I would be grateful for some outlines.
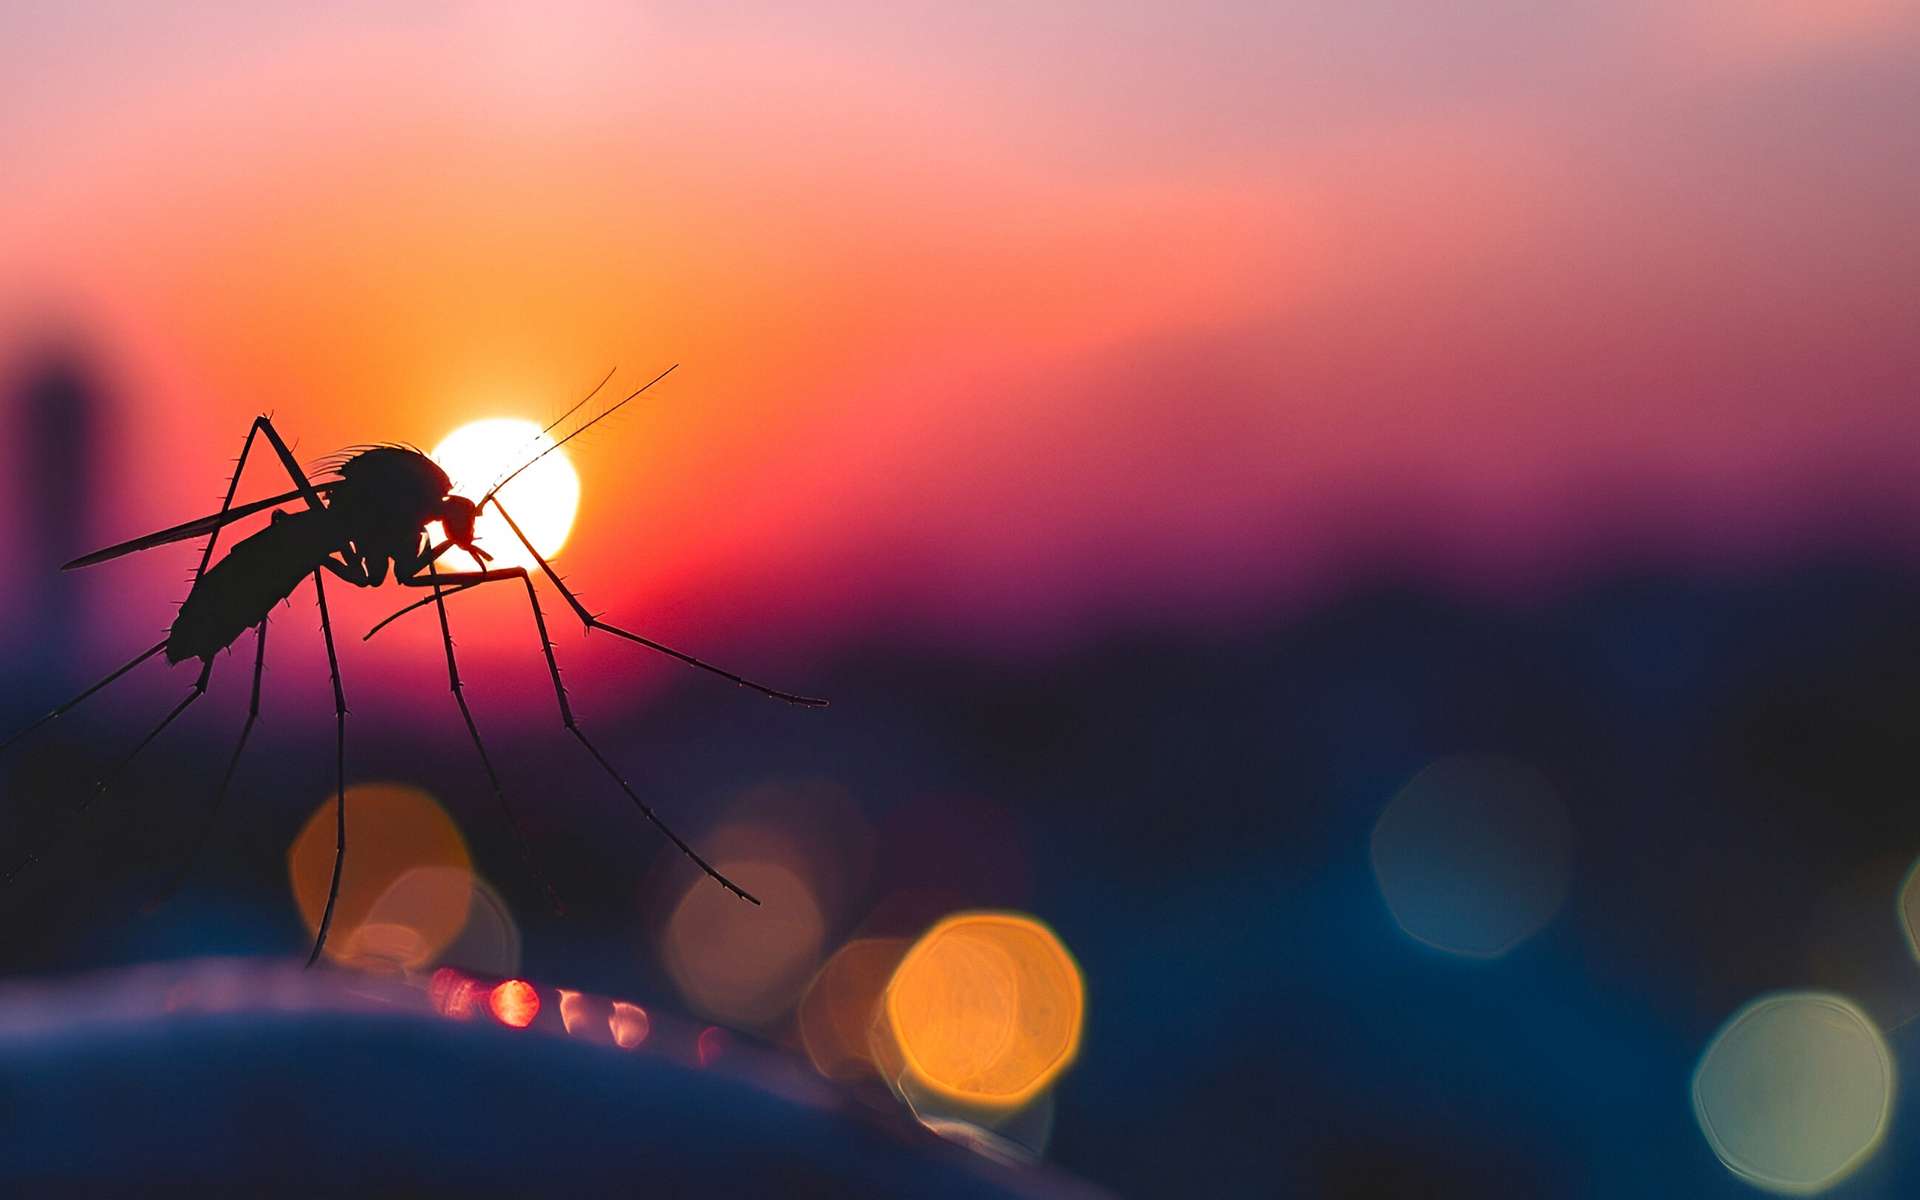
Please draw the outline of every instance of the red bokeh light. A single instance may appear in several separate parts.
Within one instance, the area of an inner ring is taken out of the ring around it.
[[[454,1019],[467,1019],[473,1015],[476,986],[474,981],[455,969],[443,967],[435,972],[429,984],[429,998],[434,1009],[442,1015]]]
[[[718,1027],[710,1026],[701,1031],[697,1040],[697,1052],[699,1065],[703,1067],[708,1066],[719,1057],[726,1047],[727,1037],[724,1031]]]
[[[566,989],[558,989],[559,1007],[563,1025],[568,1034],[579,1036],[586,1031],[588,1002],[580,992]]]
[[[615,1001],[609,1016],[609,1030],[616,1044],[624,1049],[632,1049],[645,1040],[650,1031],[650,1017],[640,1006],[623,1001]]]
[[[490,1011],[501,1023],[516,1028],[523,1028],[531,1024],[539,1012],[540,1002],[537,991],[526,981],[511,978],[493,987],[489,1000]]]

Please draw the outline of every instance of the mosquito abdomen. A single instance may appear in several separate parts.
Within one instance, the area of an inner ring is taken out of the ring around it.
[[[308,510],[277,514],[268,528],[240,541],[202,576],[183,604],[170,631],[165,653],[171,664],[191,658],[208,659],[268,616],[273,606],[286,598],[340,542],[336,519],[328,511]]]

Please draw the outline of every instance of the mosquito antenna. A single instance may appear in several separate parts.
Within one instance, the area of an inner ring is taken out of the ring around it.
[[[619,369],[616,363],[587,395],[571,406],[543,428],[542,433],[549,433],[596,396]]]
[[[548,434],[600,393],[619,368],[616,363],[586,396],[577,401],[540,430],[539,434],[531,435],[515,453],[515,457],[538,444],[538,437]],[[497,488],[500,484],[495,484],[492,488]]]
[[[496,496],[499,491],[521,473],[551,453],[587,431],[650,389],[678,367],[677,362],[660,373],[643,385],[551,445],[546,447],[494,484],[475,505],[477,509]]]

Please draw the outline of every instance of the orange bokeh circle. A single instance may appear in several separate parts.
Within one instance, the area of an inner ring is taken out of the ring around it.
[[[418,969],[435,959],[461,932],[466,923],[472,887],[472,864],[465,842],[454,822],[426,791],[398,783],[369,782],[346,788],[349,846],[326,949],[329,959],[369,969]],[[334,799],[330,796],[317,806],[288,851],[289,882],[309,935],[317,931],[327,900],[335,856],[336,824]]]
[[[1054,1081],[1076,1054],[1084,1020],[1084,986],[1076,963],[1053,932],[1034,919],[1014,913],[965,912],[942,919],[913,945],[892,975],[883,999],[884,1026],[904,1068],[920,1083],[951,1098],[985,1106],[1010,1107],[1025,1103]]]
[[[509,979],[494,986],[489,997],[489,1008],[497,1020],[510,1027],[523,1028],[531,1024],[540,1010],[539,995],[532,985],[523,980]]]

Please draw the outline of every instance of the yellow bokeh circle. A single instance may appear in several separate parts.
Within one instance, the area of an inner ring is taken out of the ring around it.
[[[1084,1020],[1084,987],[1077,964],[1053,932],[1032,918],[1010,913],[965,912],[941,920],[915,943],[892,974],[883,999],[883,1021],[902,1066],[917,1082],[945,1096],[977,1105],[1008,1108],[1025,1103],[1054,1081],[1076,1054]]]

